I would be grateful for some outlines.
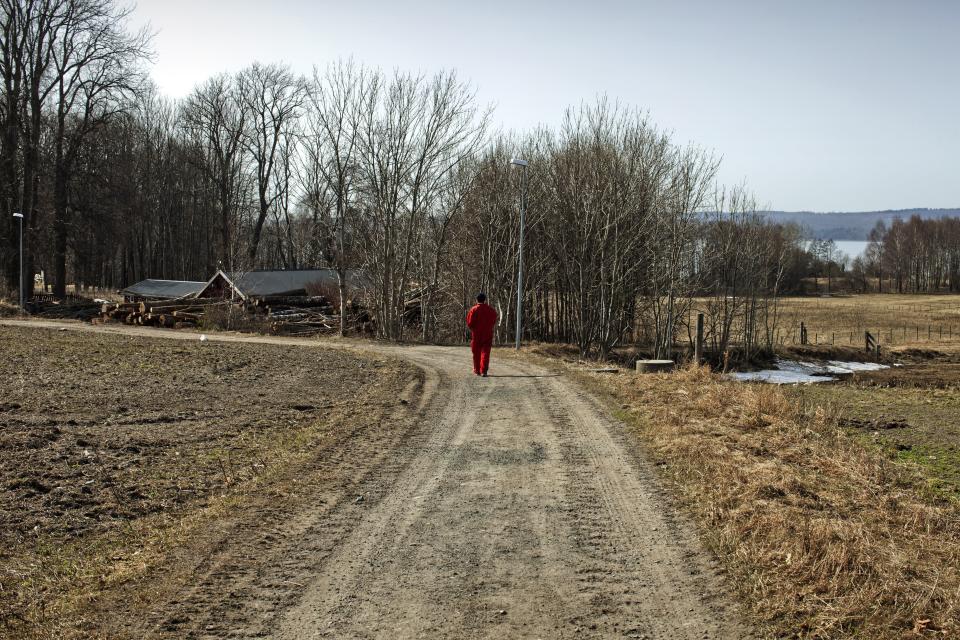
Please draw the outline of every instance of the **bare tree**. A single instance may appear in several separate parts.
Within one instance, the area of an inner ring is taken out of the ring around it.
[[[6,283],[13,286],[16,282],[16,248],[17,238],[15,224],[12,213],[17,210],[17,199],[20,183],[20,173],[17,159],[21,144],[20,140],[24,82],[26,74],[30,16],[34,3],[24,3],[17,0],[0,0],[0,33],[0,73],[3,79],[4,98],[0,110],[0,119],[3,129],[0,141],[0,196],[3,200],[3,220],[0,224],[0,265],[4,272]]]
[[[345,335],[347,323],[347,270],[354,266],[355,256],[350,225],[350,210],[357,206],[357,189],[360,155],[360,116],[367,102],[371,80],[369,72],[349,62],[340,61],[330,65],[322,75],[315,69],[303,149],[304,155],[300,173],[300,180],[307,204],[313,214],[314,236],[318,252],[337,272],[340,313],[340,335]]]
[[[360,116],[361,168],[365,201],[358,225],[367,270],[374,279],[378,328],[384,338],[402,339],[406,296],[414,269],[418,239],[424,223],[432,191],[441,180],[477,151],[485,130],[486,118],[479,113],[472,89],[450,72],[441,72],[428,81],[424,77],[396,73],[388,83],[379,73],[372,76]]]
[[[713,190],[713,184],[719,163],[713,156],[695,147],[675,150],[663,200],[663,206],[657,215],[650,244],[653,260],[649,263],[646,278],[649,287],[648,299],[652,310],[655,354],[659,358],[670,357],[680,321],[687,316],[691,297],[696,290],[697,285],[693,259],[704,206]]]
[[[294,74],[288,67],[277,64],[265,65],[255,63],[238,74],[237,80],[240,99],[246,113],[242,144],[255,171],[258,209],[249,241],[248,257],[251,264],[255,263],[265,221],[271,209],[281,194],[275,188],[274,173],[282,146],[290,143],[295,122],[300,115],[307,99],[307,86],[304,79]]]
[[[182,116],[185,130],[198,149],[197,165],[215,185],[219,217],[220,235],[220,259],[226,269],[231,270],[235,268],[233,261],[236,250],[235,245],[242,199],[243,174],[241,141],[244,133],[246,112],[242,107],[236,84],[231,77],[224,73],[210,79],[195,89],[182,106]]]
[[[71,215],[69,195],[70,180],[83,142],[124,108],[124,101],[140,87],[144,77],[139,65],[148,56],[150,35],[145,31],[130,34],[125,27],[132,9],[118,9],[111,0],[67,0],[52,56],[52,71],[55,75],[54,180],[54,294],[64,296],[66,288],[66,261]]]

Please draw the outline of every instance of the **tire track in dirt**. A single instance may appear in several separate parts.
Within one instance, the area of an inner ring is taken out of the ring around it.
[[[575,541],[596,564],[584,571],[583,577],[600,609],[602,620],[591,624],[609,624],[623,614],[637,622],[624,633],[652,637],[725,637],[734,611],[723,599],[715,565],[700,551],[690,526],[681,523],[646,462],[630,452],[617,435],[618,427],[592,399],[565,380],[550,380],[541,394],[561,433],[567,436],[562,444],[576,514]],[[608,598],[623,587],[621,597]],[[735,635],[744,635],[742,628]]]

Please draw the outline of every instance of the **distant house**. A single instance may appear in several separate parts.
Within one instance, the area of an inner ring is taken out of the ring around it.
[[[301,270],[257,270],[245,272],[226,272],[220,269],[203,287],[196,297],[205,298],[232,298],[237,297],[244,299],[274,296],[303,296],[335,291],[338,286],[337,272],[333,269],[303,269]],[[347,287],[354,291],[361,283],[360,271],[350,269],[347,273]]]
[[[202,290],[207,283],[200,281],[187,281],[152,279],[146,279],[119,291],[127,302],[136,302],[146,300],[167,300],[194,296]]]

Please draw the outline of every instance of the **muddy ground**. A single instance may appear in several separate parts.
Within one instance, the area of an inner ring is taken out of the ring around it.
[[[935,493],[960,499],[960,362],[958,353],[911,348],[892,353],[889,360],[899,365],[884,370],[856,373],[851,379],[832,384],[807,385],[794,390],[794,394],[814,410],[815,406],[826,406],[839,415],[842,424],[867,441],[883,449],[892,457],[907,464],[916,466],[928,479],[930,489]]]
[[[127,588],[146,578],[181,534],[210,512],[222,519],[244,504],[246,496],[267,491],[283,496],[291,479],[284,476],[306,457],[339,446],[348,435],[372,434],[371,443],[406,432],[411,424],[396,424],[397,433],[384,433],[385,422],[419,372],[387,358],[361,356],[340,351],[274,345],[226,344],[201,340],[173,341],[111,334],[85,334],[49,329],[0,327],[0,565],[0,634],[56,636],[91,628],[79,612],[114,586]]]

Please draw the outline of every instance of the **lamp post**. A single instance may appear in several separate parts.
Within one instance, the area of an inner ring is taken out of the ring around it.
[[[523,260],[524,254],[523,249],[525,229],[526,189],[526,173],[528,162],[518,158],[511,158],[511,164],[521,167],[520,222],[517,295],[516,312],[516,324],[515,347],[516,351],[520,349],[522,330],[522,311],[523,289]]]
[[[24,289],[23,266],[23,219],[24,217],[22,213],[17,212],[13,213],[13,217],[19,219],[19,300],[21,312],[22,314],[24,310]]]

